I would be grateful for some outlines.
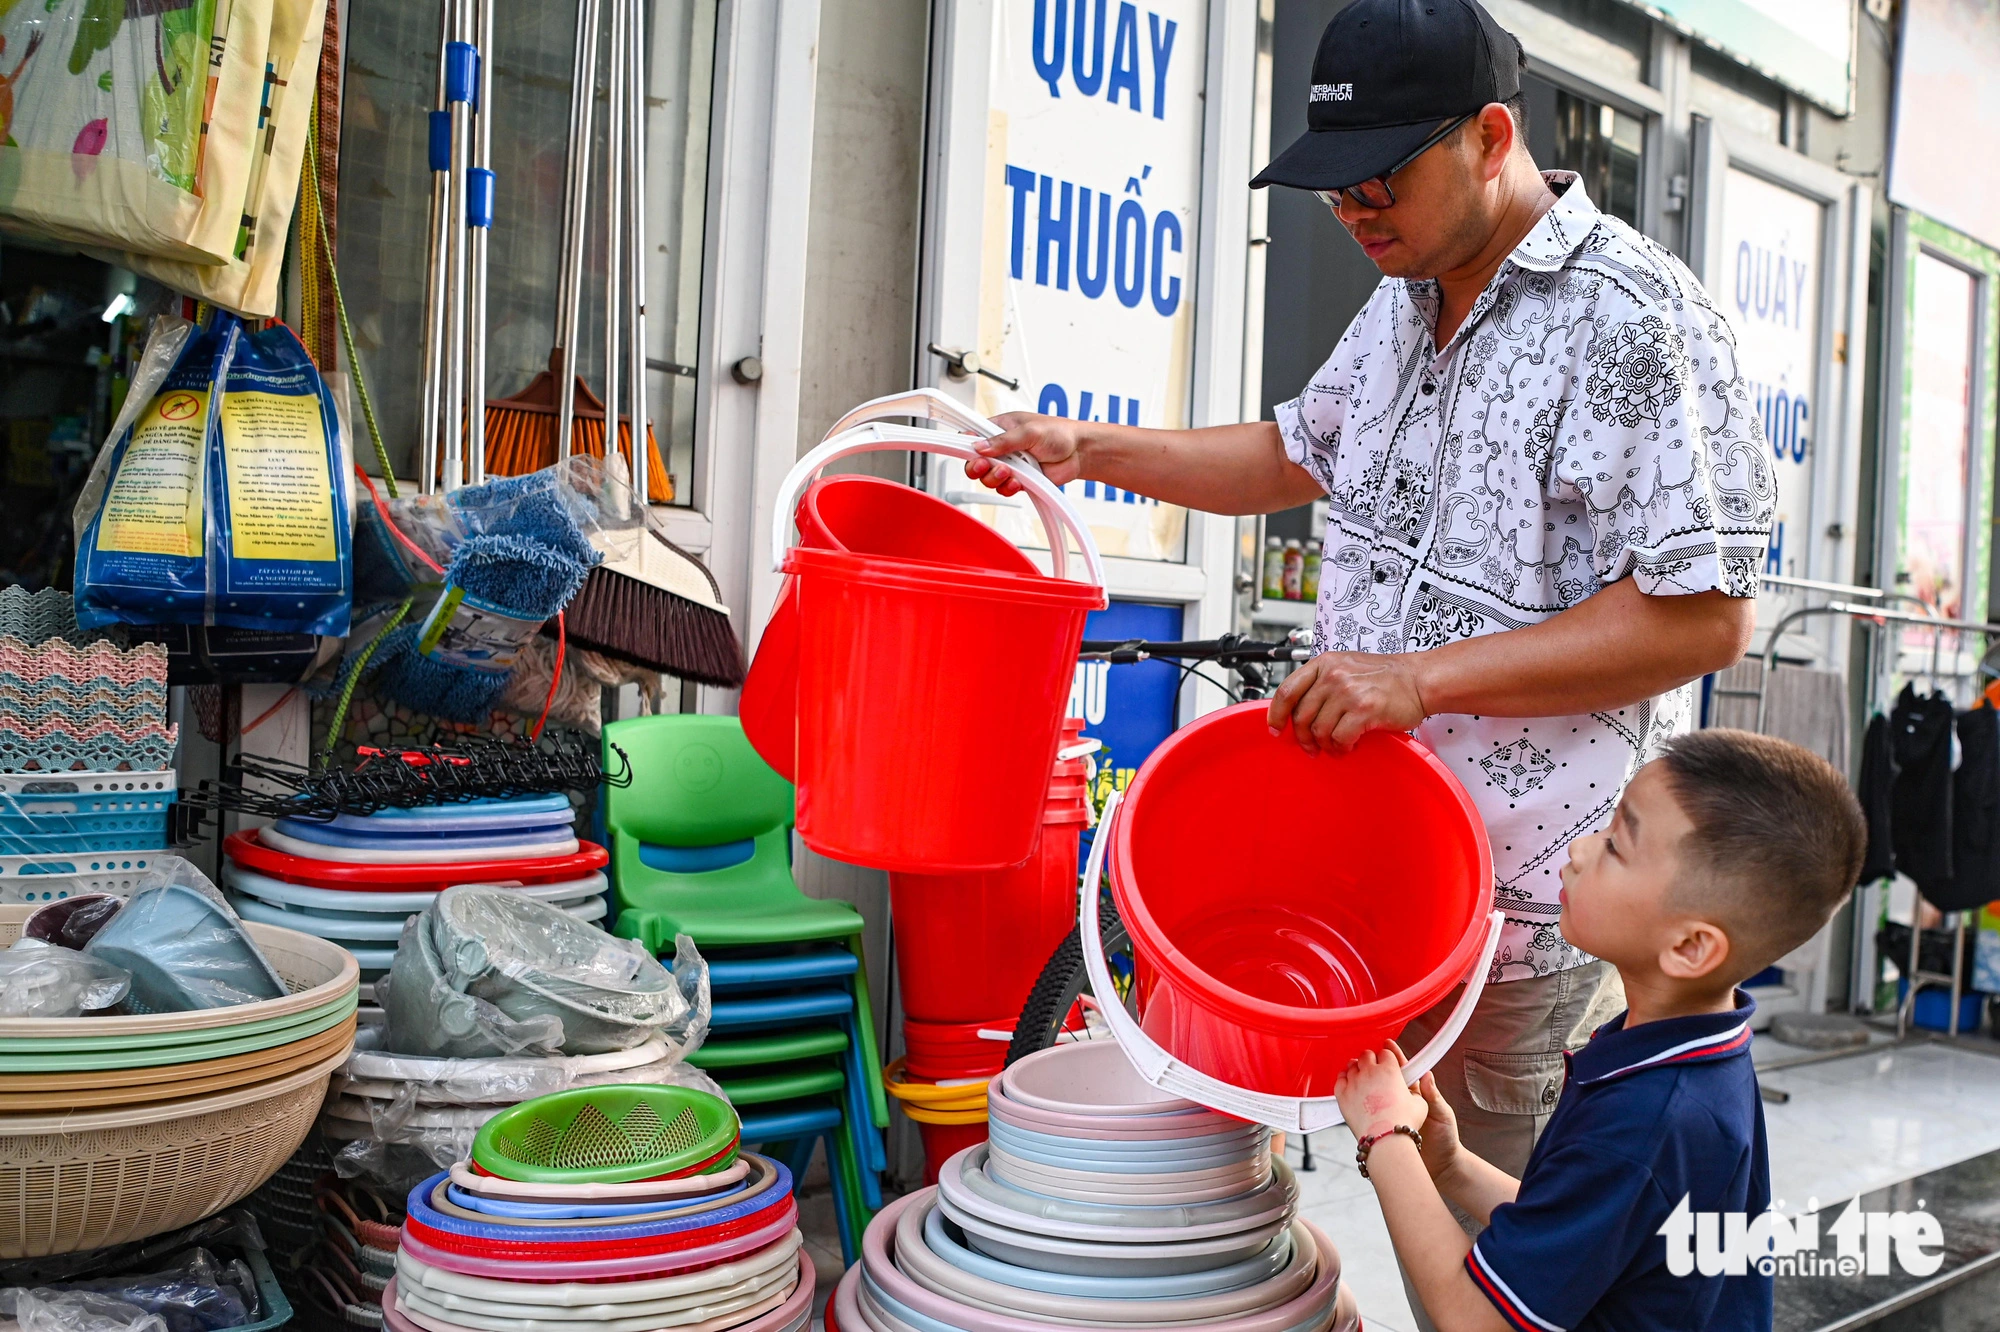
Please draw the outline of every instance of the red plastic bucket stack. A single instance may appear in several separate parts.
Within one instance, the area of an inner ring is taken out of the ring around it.
[[[1033,985],[1056,947],[1075,924],[1078,900],[1078,845],[1088,818],[1085,758],[1057,760],[1044,802],[1040,835],[1035,851],[1024,864],[1003,870],[941,875],[889,874],[906,1052],[905,1077],[916,1083],[991,1078],[1002,1069],[1007,1042],[980,1037],[980,1031],[1011,1032]],[[917,1119],[926,1145],[927,1176],[955,1151],[984,1139],[984,1124],[933,1124]],[[1066,718],[1059,753],[1077,744],[1083,722]]]
[[[778,509],[796,523],[799,540],[787,547],[788,525],[773,532],[773,561],[786,577],[741,693],[744,734],[768,763],[796,784],[797,829],[803,843],[828,858],[889,871],[908,1051],[904,1068],[892,1065],[885,1082],[922,1128],[933,1165],[984,1133],[984,1080],[1001,1069],[1009,1034],[1035,977],[1075,919],[1079,837],[1087,818],[1082,763],[1057,760],[1061,743],[1081,730],[1063,722],[1087,614],[1106,605],[1102,563],[1089,530],[1031,462],[1017,470],[1051,543],[1046,575],[1008,540],[951,504],[904,485],[861,475],[817,476],[826,466],[860,453],[905,449],[973,460],[976,438],[999,430],[943,396],[926,391],[863,404],[793,468],[779,488]],[[866,424],[890,415],[950,422],[967,434]]]

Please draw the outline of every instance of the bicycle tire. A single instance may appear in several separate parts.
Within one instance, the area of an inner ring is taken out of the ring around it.
[[[1056,947],[1031,990],[1017,1022],[1005,1058],[1005,1065],[1055,1045],[1067,1014],[1088,985],[1079,926],[1073,927]],[[1129,937],[1108,894],[1100,906],[1100,936],[1107,956],[1129,947]]]

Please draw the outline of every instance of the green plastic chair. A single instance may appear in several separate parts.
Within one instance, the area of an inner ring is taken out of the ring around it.
[[[795,789],[753,750],[735,717],[682,714],[633,718],[603,727],[607,765],[613,743],[624,752],[634,777],[627,787],[604,787],[604,815],[619,913],[614,933],[637,940],[657,955],[671,952],[676,934],[686,933],[703,949],[762,948],[815,943],[840,943],[860,962],[853,984],[862,1063],[868,1070],[868,1106],[878,1128],[889,1124],[862,946],[862,917],[849,903],[809,898],[798,889],[791,870],[790,841],[795,809]]]
[[[605,820],[611,839],[611,868],[621,910],[618,933],[641,941],[656,952],[671,949],[675,933],[688,933],[700,947],[743,947],[857,938],[863,921],[851,904],[805,897],[795,884],[790,866],[790,840],[795,804],[794,788],[750,748],[737,718],[720,716],[669,715],[636,718],[604,726],[604,743],[624,750],[634,776],[626,788],[607,787]]]

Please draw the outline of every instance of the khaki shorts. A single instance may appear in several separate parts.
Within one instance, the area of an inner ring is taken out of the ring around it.
[[[1481,995],[1464,1033],[1433,1070],[1438,1089],[1455,1114],[1462,1145],[1512,1176],[1521,1177],[1536,1142],[1554,1110],[1564,1083],[1564,1052],[1582,1047],[1596,1029],[1626,1007],[1621,981],[1611,964],[1594,960],[1582,966],[1543,976],[1488,985]],[[1406,1054],[1413,1054],[1445,1023],[1462,992],[1462,985],[1408,1025],[1397,1041]],[[1403,1282],[1421,1332],[1435,1332],[1405,1274]],[[1476,1236],[1482,1226],[1455,1206],[1450,1208],[1468,1235]]]

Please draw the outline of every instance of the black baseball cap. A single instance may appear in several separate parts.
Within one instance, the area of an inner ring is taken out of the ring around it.
[[[1308,129],[1250,182],[1253,188],[1274,184],[1310,190],[1330,190],[1358,184],[1383,174],[1412,153],[1447,120],[1474,113],[1490,103],[1506,101],[1520,92],[1521,47],[1475,0],[1355,0],[1328,22],[1315,55],[1307,111]]]

